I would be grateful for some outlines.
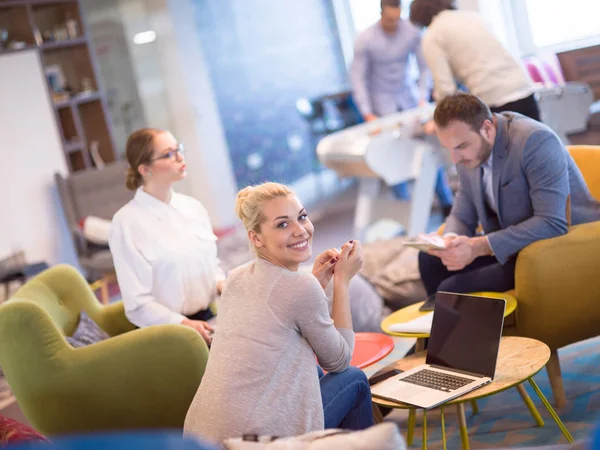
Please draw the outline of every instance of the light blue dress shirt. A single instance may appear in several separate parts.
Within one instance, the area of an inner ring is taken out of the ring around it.
[[[493,162],[492,153],[490,153],[488,160],[481,164],[482,172],[482,185],[484,193],[484,197],[489,207],[497,214],[497,208],[493,192],[493,186],[492,182],[493,178]]]
[[[421,35],[420,30],[406,20],[400,19],[396,33],[391,35],[384,31],[379,21],[362,32],[356,39],[354,53],[354,60],[351,66],[350,75],[353,91],[354,99],[362,115],[373,114],[382,116],[402,110],[416,107],[420,99],[428,100],[429,72],[421,52]],[[409,58],[411,54],[415,55],[419,68],[419,90],[409,74]]]

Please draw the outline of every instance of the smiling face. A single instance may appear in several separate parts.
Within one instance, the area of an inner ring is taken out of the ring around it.
[[[479,131],[474,130],[470,125],[463,121],[453,120],[446,126],[442,128],[438,127],[436,133],[441,144],[450,152],[452,159],[455,164],[460,164],[470,169],[478,167],[488,159],[492,150],[496,135],[496,129],[494,124],[489,120],[485,120]]]
[[[306,211],[303,206],[295,195],[287,195],[268,200],[262,206],[263,221],[260,226],[259,232],[249,230],[249,238],[256,248],[258,253],[273,262],[294,271],[298,270],[299,264],[310,259],[312,255],[312,238],[314,231],[314,226],[308,218]]]

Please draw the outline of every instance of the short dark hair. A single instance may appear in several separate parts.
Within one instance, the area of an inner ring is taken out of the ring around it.
[[[460,92],[444,98],[437,106],[434,113],[434,123],[440,128],[445,128],[451,121],[460,121],[469,125],[474,131],[478,132],[481,128],[485,120],[493,120],[492,114],[488,106],[476,96],[468,93]]]
[[[414,0],[411,4],[409,18],[412,23],[420,27],[428,27],[436,15],[445,10],[452,10],[456,9],[453,0]]]
[[[384,7],[389,7],[400,8],[401,6],[401,0],[381,0],[381,9],[383,12]]]

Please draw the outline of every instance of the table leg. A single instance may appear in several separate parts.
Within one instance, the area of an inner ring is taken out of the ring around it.
[[[101,292],[101,296],[100,294],[102,304],[107,305],[109,302],[109,294],[108,285],[107,283],[103,281],[100,292]]]
[[[527,379],[542,402],[558,426],[569,443],[573,443],[574,439],[566,427],[552,407],[535,382],[532,378]]]
[[[409,447],[412,446],[413,442],[414,435],[414,431],[416,419],[416,411],[413,407],[409,411],[408,423],[407,438],[407,444]]]
[[[423,426],[422,445],[422,450],[427,450],[427,410],[423,408]]]
[[[425,350],[425,342],[426,342],[425,338],[418,338],[415,345],[415,352],[420,352]]]
[[[478,413],[479,411],[479,409],[477,403],[475,399],[474,398],[471,402],[472,411],[474,415]]]
[[[379,197],[381,179],[375,178],[359,178],[358,192],[355,210],[354,225],[354,237],[365,242],[366,230],[373,220],[373,209],[375,200]]]
[[[380,409],[378,405],[376,403],[372,403],[373,415],[375,425],[376,424],[382,423],[384,419]]]
[[[464,403],[458,403],[457,406],[457,410],[460,428],[460,433],[462,445],[463,450],[469,450],[470,446],[469,445],[468,432],[466,422],[464,407]]]
[[[544,422],[540,414],[536,408],[533,402],[527,393],[523,385],[524,384],[520,384],[516,387],[523,400],[533,417],[539,427],[544,427]]]
[[[445,421],[444,410],[443,405],[440,409],[441,420],[442,436],[443,450],[446,450],[446,440]]]

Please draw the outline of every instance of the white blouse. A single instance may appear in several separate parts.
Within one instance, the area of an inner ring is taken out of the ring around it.
[[[186,315],[190,315],[207,308],[216,297],[216,284],[218,279],[224,279],[224,274],[218,266],[216,241],[207,212],[201,203],[194,198],[173,192],[169,204],[162,202],[139,188],[133,199],[119,210],[113,217],[109,241],[127,318],[139,327],[161,324],[180,324]]]

